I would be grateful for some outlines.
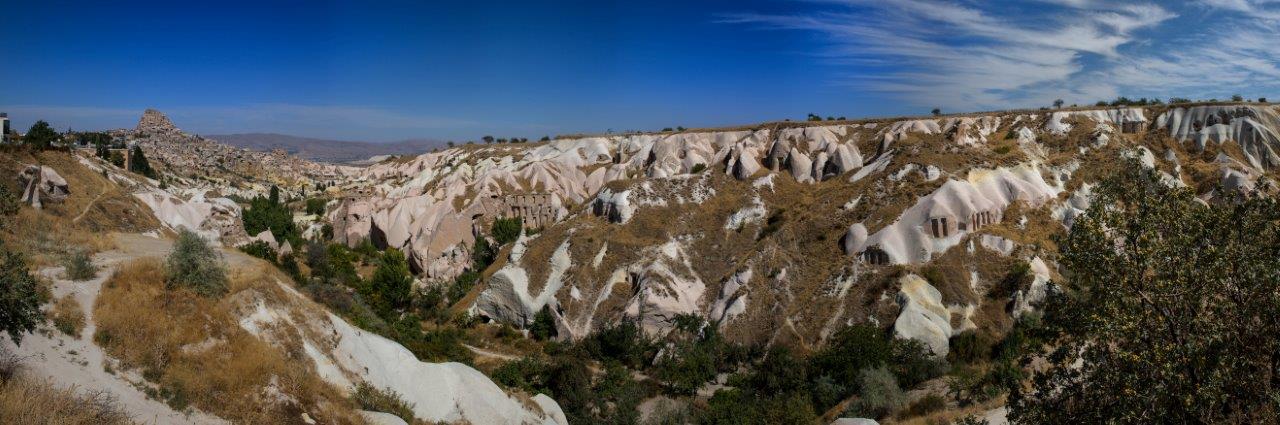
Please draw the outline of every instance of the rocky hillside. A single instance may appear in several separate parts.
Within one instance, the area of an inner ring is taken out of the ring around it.
[[[384,143],[333,140],[303,137],[269,133],[249,133],[245,134],[208,135],[210,139],[233,146],[255,151],[266,152],[281,150],[291,155],[312,161],[334,163],[350,163],[364,161],[376,156],[415,155],[444,146],[446,142],[435,140],[408,140]]]
[[[899,335],[924,340],[938,354],[946,354],[949,336],[967,329],[1008,326],[1011,317],[1034,308],[1055,272],[1053,235],[1062,234],[1086,207],[1091,185],[1127,157],[1160,171],[1169,184],[1196,187],[1206,200],[1222,191],[1270,187],[1280,145],[1280,116],[1274,106],[1261,104],[1201,104],[1191,105],[1034,111],[924,118],[810,123],[774,123],[742,128],[570,138],[535,144],[468,146],[375,165],[358,172],[361,183],[330,214],[339,241],[354,245],[365,239],[409,252],[416,270],[429,279],[449,279],[467,268],[475,237],[496,217],[520,217],[531,231],[487,273],[469,308],[490,319],[526,325],[543,306],[551,306],[560,335],[578,337],[625,317],[639,318],[649,332],[664,333],[676,315],[689,313],[708,317],[735,340],[815,346],[844,324],[868,322],[895,326]],[[1035,282],[1002,299],[992,300],[986,295],[1016,262],[1031,263]],[[905,271],[925,279],[898,281]]]

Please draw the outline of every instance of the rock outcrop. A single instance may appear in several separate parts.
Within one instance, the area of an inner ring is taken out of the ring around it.
[[[18,182],[24,188],[21,202],[40,210],[45,203],[56,203],[64,201],[70,194],[70,187],[65,179],[50,167],[31,165],[25,168],[18,176]]]
[[[179,133],[181,130],[172,123],[167,116],[158,110],[154,109],[146,109],[136,126],[134,131],[141,134],[154,135],[165,135]]]
[[[901,287],[897,300],[902,309],[893,326],[895,334],[899,337],[918,340],[924,343],[936,356],[945,357],[949,350],[949,340],[954,331],[951,325],[951,313],[942,303],[941,293],[921,277],[914,275],[906,275],[898,280]]]

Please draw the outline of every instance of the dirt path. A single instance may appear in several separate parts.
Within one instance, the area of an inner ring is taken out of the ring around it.
[[[111,394],[126,412],[132,415],[134,421],[146,424],[226,424],[224,420],[199,412],[188,414],[175,411],[165,404],[149,398],[139,388],[143,380],[137,373],[108,369],[108,356],[92,340],[96,327],[93,317],[93,307],[103,284],[120,264],[140,258],[150,257],[161,258],[167,254],[173,242],[141,235],[121,234],[115,235],[118,249],[94,255],[94,262],[99,268],[97,276],[91,280],[78,282],[63,280],[63,267],[51,267],[43,269],[38,273],[52,281],[52,292],[55,299],[71,294],[85,312],[86,324],[79,338],[71,337],[49,327],[25,337],[20,346],[14,346],[8,338],[0,338],[0,345],[24,359],[24,370],[61,387],[73,387],[85,392],[105,392]],[[229,263],[240,263],[240,256],[228,255]]]
[[[90,211],[94,204],[104,196],[108,192],[105,190],[100,192],[96,197],[87,204],[82,212],[72,220],[72,223],[76,223],[86,215]]]
[[[498,359],[508,361],[518,360],[521,357],[496,352],[477,347],[467,344],[461,344],[466,348],[475,354],[484,357]]]

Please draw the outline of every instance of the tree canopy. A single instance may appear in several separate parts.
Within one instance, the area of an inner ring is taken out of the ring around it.
[[[1102,182],[1087,214],[1076,221],[1061,245],[1061,263],[1065,268],[1065,286],[1049,298],[1043,319],[1049,350],[1024,357],[1024,365],[1035,359],[1046,360],[1048,367],[1035,375],[1030,390],[1015,384],[1010,396],[1011,420],[1028,423],[1276,423],[1280,385],[1280,235],[1280,206],[1273,199],[1233,196],[1219,189],[1212,205],[1202,203],[1191,189],[1166,187],[1155,173],[1131,161],[1121,173]]]
[[[48,149],[52,147],[54,142],[58,140],[61,136],[46,122],[41,120],[34,123],[23,137],[24,144],[40,149]]]

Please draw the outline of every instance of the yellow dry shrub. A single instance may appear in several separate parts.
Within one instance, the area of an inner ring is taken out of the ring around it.
[[[85,315],[79,302],[75,299],[73,295],[69,294],[57,300],[49,312],[50,317],[54,324],[55,328],[62,332],[78,339],[85,325]]]

